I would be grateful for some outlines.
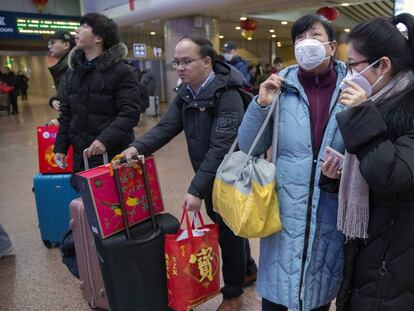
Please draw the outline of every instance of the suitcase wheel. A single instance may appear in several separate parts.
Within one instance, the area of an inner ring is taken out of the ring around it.
[[[53,246],[51,242],[48,240],[42,240],[44,245],[48,248],[51,248]]]

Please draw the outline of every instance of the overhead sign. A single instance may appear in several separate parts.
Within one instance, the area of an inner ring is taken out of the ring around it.
[[[52,34],[56,31],[65,30],[74,33],[77,28],[79,28],[79,22],[75,21],[55,19],[38,19],[19,17],[16,19],[17,25],[17,30],[19,34]]]
[[[133,49],[134,57],[147,57],[146,44],[140,43],[136,43],[134,44],[133,45]]]
[[[0,38],[17,39],[37,39],[44,35],[49,35],[60,30],[68,31],[74,33],[79,26],[79,17],[63,16],[44,14],[37,14],[16,12],[0,11]]]

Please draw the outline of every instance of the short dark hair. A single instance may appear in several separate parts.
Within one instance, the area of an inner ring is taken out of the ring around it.
[[[282,64],[283,63],[283,59],[281,57],[277,57],[273,60],[273,64]]]
[[[118,27],[116,23],[111,19],[104,15],[99,13],[89,13],[82,16],[80,20],[80,25],[86,24],[92,28],[92,33],[97,36],[101,37],[103,41],[103,47],[105,51],[114,45],[120,42],[118,31]]]
[[[297,36],[308,30],[312,28],[314,24],[319,23],[321,23],[325,30],[328,36],[330,42],[331,41],[335,40],[335,33],[332,24],[324,17],[314,14],[308,14],[298,19],[293,25],[291,31],[291,36],[293,43],[294,43]]]
[[[360,54],[367,58],[369,63],[373,63],[380,58],[386,56],[391,60],[393,70],[392,74],[395,75],[402,71],[412,70],[414,66],[414,17],[410,14],[404,13],[391,18],[383,17],[374,18],[360,23],[349,33],[348,39],[348,43],[352,43],[353,48]],[[408,39],[406,39],[396,26],[400,23],[404,24],[408,30]],[[374,67],[379,66],[377,63]]]
[[[187,36],[182,37],[179,41],[180,42],[184,40],[188,40],[196,44],[199,48],[199,52],[201,57],[210,57],[212,61],[212,64],[218,57],[218,55],[214,48],[212,42],[207,39],[203,37]]]

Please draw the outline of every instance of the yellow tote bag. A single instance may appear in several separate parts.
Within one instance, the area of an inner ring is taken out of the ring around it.
[[[237,142],[237,138],[230,150],[219,167],[216,176],[213,189],[213,208],[222,218],[229,228],[238,236],[248,238],[262,238],[281,230],[282,226],[280,219],[279,208],[276,190],[275,174],[276,170],[274,163],[269,162],[261,158],[251,156],[271,117],[273,110],[275,113],[273,135],[272,154],[276,154],[277,146],[278,124],[279,115],[278,98],[278,94],[275,94],[273,103],[247,155],[241,151],[234,152]]]

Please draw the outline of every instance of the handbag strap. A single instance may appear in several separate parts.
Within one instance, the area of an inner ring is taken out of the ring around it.
[[[279,99],[278,100],[277,107],[275,107],[274,112],[274,125],[273,129],[272,146],[271,162],[275,164],[276,164],[276,160],[278,144],[279,121],[280,116],[280,112]],[[280,95],[279,93],[279,95],[278,98]]]
[[[249,150],[244,163],[240,166],[241,168],[240,173],[242,172],[242,168],[246,165],[249,160],[252,153],[267,126],[270,119],[274,110],[275,110],[275,114],[274,127],[273,136],[272,149],[273,150],[276,150],[277,146],[277,134],[274,138],[275,130],[278,134],[279,107],[279,101],[280,91],[275,93],[275,94],[270,108],[263,123],[258,132]],[[223,161],[225,161],[221,167],[221,171],[226,167],[231,155],[234,151],[236,147],[238,140],[238,136],[237,136],[230,149],[228,153],[229,156]],[[272,156],[274,152],[272,151]]]
[[[188,237],[192,239],[193,238],[192,227],[190,223],[188,212],[189,211],[185,208],[184,207],[182,217],[180,222],[180,226],[179,226],[177,234],[182,230],[183,221],[185,220],[186,224],[186,228],[188,233]]]

